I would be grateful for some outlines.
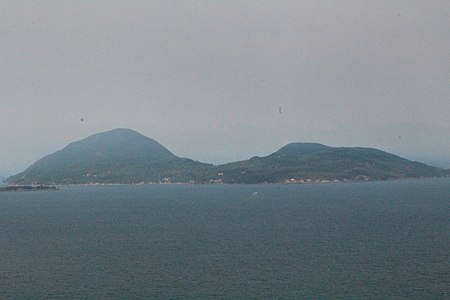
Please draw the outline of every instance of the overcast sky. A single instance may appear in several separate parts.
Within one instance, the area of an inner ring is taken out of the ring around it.
[[[38,159],[88,135],[120,127],[131,128],[158,141],[177,155],[213,163],[221,163],[272,153],[290,141],[318,142],[333,146],[362,146],[379,148],[408,158],[450,167],[450,1],[274,1],[128,1],[0,1],[0,175],[10,175],[20,171]]]

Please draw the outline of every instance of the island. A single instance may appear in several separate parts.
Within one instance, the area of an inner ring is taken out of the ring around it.
[[[145,184],[150,183],[223,184],[302,183],[383,180],[409,178],[442,177],[450,175],[450,170],[429,166],[419,162],[409,160],[378,149],[359,147],[332,147],[316,143],[297,142],[286,145],[275,152],[263,157],[253,157],[246,160],[219,165],[214,165],[176,156],[166,148],[154,140],[130,129],[119,128],[106,132],[95,134],[79,141],[71,143],[64,148],[37,161],[24,171],[6,179],[9,184],[20,185],[103,184]]]

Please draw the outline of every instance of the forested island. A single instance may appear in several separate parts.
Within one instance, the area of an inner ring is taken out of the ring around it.
[[[18,185],[96,184],[189,183],[245,183],[249,184],[268,183],[289,183],[334,182],[358,180],[381,180],[407,178],[438,177],[449,176],[450,171],[426,165],[422,163],[408,160],[377,149],[357,147],[331,147],[315,143],[292,143],[265,157],[254,157],[246,160],[220,165],[214,165],[176,156],[156,141],[130,129],[115,129],[110,131],[96,134],[82,140],[70,144],[63,149],[38,160],[23,172],[5,179],[8,183]]]

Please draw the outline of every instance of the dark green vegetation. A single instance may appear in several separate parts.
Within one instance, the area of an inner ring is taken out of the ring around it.
[[[274,182],[299,183],[304,182],[358,180],[380,180],[404,178],[416,178],[425,177],[444,176],[449,173],[444,170],[404,159],[389,153],[375,149],[354,147],[350,148],[343,147],[336,148],[314,143],[292,143],[282,148],[278,151],[266,157],[254,157],[249,160],[227,164],[219,167],[225,182],[247,183]]]
[[[336,148],[313,143],[293,143],[266,157],[254,157],[248,160],[216,166],[178,157],[157,142],[134,131],[127,129],[117,129],[103,133],[96,134],[80,141],[70,144],[65,148],[39,160],[22,173],[10,177],[7,181],[14,184],[79,184],[102,183],[164,183],[169,182],[202,183],[273,183],[282,182],[291,183],[352,180],[378,180],[404,178],[435,177],[449,175],[449,171],[407,160],[379,150],[366,148]]]
[[[15,185],[13,186],[9,186],[0,188],[0,192],[15,191],[30,191],[49,190],[57,190],[57,187],[53,186],[41,185],[34,186],[26,185]]]
[[[8,183],[23,184],[76,184],[99,183],[128,183],[151,182],[162,182],[171,180],[175,182],[183,182],[187,179],[198,181],[205,171],[213,166],[188,159],[177,157],[157,142],[134,131],[127,129],[116,129],[104,133],[96,134],[77,142],[72,143],[63,149],[45,157],[39,160],[21,173],[7,179]]]

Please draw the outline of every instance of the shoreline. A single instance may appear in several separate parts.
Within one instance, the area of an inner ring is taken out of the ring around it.
[[[166,182],[162,183],[160,182],[138,183],[72,183],[62,184],[40,185],[32,186],[34,185],[11,185],[3,187],[0,187],[0,191],[5,191],[5,188],[11,190],[58,190],[58,187],[69,186],[120,186],[142,186],[157,185],[164,186],[177,185],[192,186],[196,185],[201,186],[216,186],[251,185],[281,185],[286,186],[299,185],[317,185],[334,184],[357,183],[382,182],[404,181],[419,180],[428,180],[450,178],[448,175],[443,177],[431,177],[409,178],[374,179],[362,180],[352,180],[330,181],[325,180],[323,181],[299,182],[277,182],[269,183],[271,182],[259,183],[211,183],[207,182],[203,183],[179,182]]]
[[[51,190],[57,190],[59,189],[55,186],[51,185],[7,185],[9,186],[1,187],[0,188],[0,192],[17,191],[32,191]]]

